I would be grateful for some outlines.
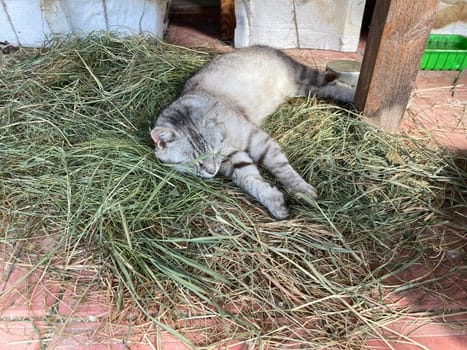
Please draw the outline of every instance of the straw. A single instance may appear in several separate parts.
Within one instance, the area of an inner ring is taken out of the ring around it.
[[[252,347],[277,348],[291,347],[347,349],[360,348],[366,338],[385,338],[385,325],[411,313],[410,307],[387,307],[385,297],[410,288],[429,285],[432,275],[420,280],[394,282],[393,277],[429,259],[434,249],[462,246],[463,234],[452,235],[448,245],[442,235],[427,237],[427,232],[441,231],[443,226],[456,227],[460,217],[458,209],[465,205],[466,185],[465,157],[424,146],[424,141],[386,134],[362,122],[354,112],[314,99],[295,99],[283,105],[266,123],[265,128],[281,145],[296,170],[319,191],[320,199],[316,202],[299,196],[291,197],[291,219],[276,222],[263,207],[225,178],[207,180],[177,173],[155,159],[149,133],[156,115],[176,97],[186,79],[213,56],[212,52],[175,47],[143,36],[125,38],[97,33],[86,37],[52,41],[46,49],[22,52],[18,63],[0,69],[0,212],[3,245],[16,265],[27,261],[32,272],[40,270],[59,280],[92,266],[96,288],[106,289],[113,296],[115,317],[128,308],[139,310],[138,322],[152,321],[192,346],[209,347],[234,339],[247,341]],[[203,341],[192,335],[204,333]],[[458,272],[453,271],[445,274],[446,279]]]

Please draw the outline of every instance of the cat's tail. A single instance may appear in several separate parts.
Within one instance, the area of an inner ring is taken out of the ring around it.
[[[296,80],[298,87],[298,94],[302,96],[314,95],[321,98],[331,99],[345,103],[353,103],[355,98],[355,89],[337,84],[338,74],[332,71],[321,71],[299,64],[297,71]]]
[[[335,84],[330,84],[320,87],[313,92],[313,89],[309,92],[320,98],[328,98],[345,103],[353,104],[355,99],[355,89],[348,87],[339,85]]]

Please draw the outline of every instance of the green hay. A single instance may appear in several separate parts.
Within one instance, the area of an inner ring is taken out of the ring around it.
[[[282,348],[287,344],[308,349],[334,348],[360,348],[366,338],[382,337],[382,326],[411,312],[383,305],[384,296],[398,288],[416,288],[418,284],[386,284],[387,278],[427,258],[435,247],[448,246],[442,236],[426,239],[426,232],[454,220],[445,215],[447,204],[451,214],[466,203],[465,167],[458,166],[464,161],[460,156],[428,148],[416,140],[388,135],[365,124],[349,111],[309,99],[298,99],[286,104],[267,122],[266,129],[281,145],[296,169],[319,190],[321,198],[316,202],[301,198],[291,198],[292,219],[274,222],[265,209],[225,179],[204,180],[179,174],[155,160],[149,135],[154,116],[176,96],[186,78],[210,58],[213,54],[164,44],[144,37],[122,38],[95,34],[80,40],[54,41],[49,49],[26,53],[17,64],[0,70],[0,213],[3,242],[10,250],[12,260],[30,259],[34,267],[55,276],[69,271],[65,267],[90,256],[102,286],[110,288],[118,307],[135,303],[144,315],[188,343],[206,347],[230,339],[246,340],[257,347]],[[190,338],[190,328],[206,334],[205,341],[196,341]],[[452,244],[462,248],[462,233]],[[38,242],[46,238],[51,242],[45,247]],[[199,325],[193,319],[210,320]]]

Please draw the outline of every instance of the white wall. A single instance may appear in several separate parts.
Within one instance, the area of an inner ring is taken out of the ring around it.
[[[235,0],[235,8],[237,20],[237,26],[235,32],[235,47],[242,47],[254,44],[263,44],[281,48],[312,48],[345,51],[356,51],[359,43],[362,20],[365,4],[365,0]]]
[[[161,38],[166,27],[166,16],[171,0],[2,0],[0,4],[0,41],[8,41],[12,44],[28,47],[35,47],[42,46],[47,37],[57,34],[62,35],[73,34],[84,35],[96,30],[109,30],[125,34],[148,33]]]

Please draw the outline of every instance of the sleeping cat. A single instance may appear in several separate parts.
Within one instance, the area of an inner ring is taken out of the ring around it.
[[[344,102],[353,102],[354,90],[335,84],[337,74],[330,72],[321,72],[300,64],[279,50],[263,46],[252,46],[216,57],[187,81],[180,96],[157,117],[151,136],[156,146],[155,155],[162,162],[172,164],[178,171],[185,172],[212,179],[218,173],[231,178],[238,185],[264,205],[275,218],[284,219],[288,217],[289,211],[285,195],[275,187],[266,182],[260,174],[258,165],[262,165],[274,175],[284,186],[286,190],[292,193],[300,193],[317,199],[316,189],[306,182],[292,167],[276,142],[260,128],[262,122],[290,97],[311,95],[338,100]]]

